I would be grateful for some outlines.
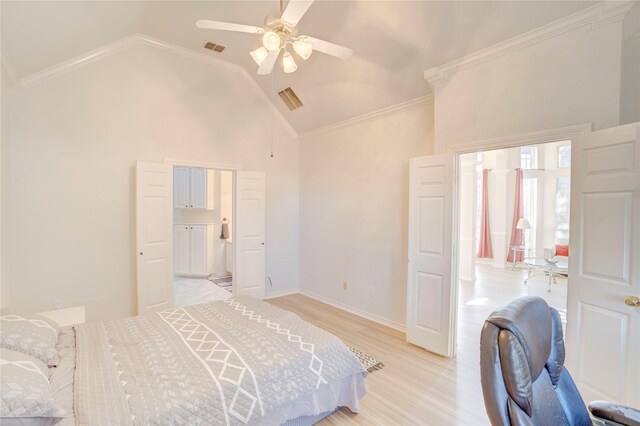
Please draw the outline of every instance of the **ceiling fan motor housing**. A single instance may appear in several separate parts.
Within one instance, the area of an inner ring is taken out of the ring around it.
[[[294,26],[289,26],[281,20],[282,14],[281,12],[275,12],[270,14],[265,17],[264,25],[265,31],[273,31],[280,37],[281,41],[281,47],[283,47],[293,38],[294,38],[297,32],[297,28]]]

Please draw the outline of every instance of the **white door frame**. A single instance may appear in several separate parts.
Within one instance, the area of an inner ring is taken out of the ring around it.
[[[171,166],[172,176],[173,176],[173,169],[180,166],[185,167],[212,169],[220,171],[232,171],[233,175],[232,196],[233,216],[235,216],[237,211],[236,203],[237,199],[236,178],[237,173],[236,172],[242,169],[239,165],[235,164],[212,163],[187,160],[180,160],[168,158],[164,158],[163,163]],[[236,261],[233,262],[232,281],[232,289],[235,289],[235,284],[234,280],[236,275]],[[232,216],[232,235],[236,235],[236,222]],[[172,208],[169,222],[172,228],[173,226],[173,208]],[[170,181],[172,193],[171,198],[172,206],[173,204],[173,178]],[[173,238],[171,242],[170,252],[173,253]],[[173,227],[171,230],[171,235],[173,235]],[[171,266],[173,273],[173,267],[173,263]]]
[[[451,303],[451,308],[454,312],[452,324],[452,328],[454,335],[454,355],[457,344],[458,297],[459,277],[458,267],[459,249],[459,202],[457,198],[460,190],[459,185],[460,155],[474,152],[485,151],[556,142],[564,140],[574,140],[576,136],[585,133],[592,132],[593,128],[592,122],[583,124],[575,125],[529,133],[479,141],[452,145],[447,147],[447,152],[454,154],[454,180],[452,237],[453,257],[452,285],[457,289],[452,292]]]

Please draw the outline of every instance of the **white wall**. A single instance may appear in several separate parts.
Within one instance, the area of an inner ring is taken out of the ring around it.
[[[435,87],[435,151],[439,153],[454,145],[534,132],[590,122],[598,129],[615,126],[619,124],[622,21],[611,24],[596,28],[586,25],[473,65],[452,74],[447,81]]]
[[[396,325],[404,325],[406,313],[406,290],[409,162],[410,158],[432,153],[433,106],[429,97],[425,102],[406,108],[359,120],[343,126],[301,137],[300,158],[300,289]],[[348,282],[348,289],[343,291],[342,282]]]
[[[228,68],[204,62],[146,45],[137,44],[124,50],[27,90],[11,89],[11,137],[2,139],[2,159],[10,164],[10,170],[3,168],[2,204],[10,216],[2,215],[3,254],[10,255],[11,270],[10,277],[11,307],[34,310],[51,309],[54,298],[63,298],[66,305],[85,304],[89,321],[135,314],[136,305],[135,258],[134,166],[136,160],[162,162],[164,158],[241,165],[242,169],[267,171],[267,272],[274,284],[266,293],[298,288],[298,142],[272,119],[271,112],[241,74]],[[271,123],[275,122],[275,158],[269,158]]]

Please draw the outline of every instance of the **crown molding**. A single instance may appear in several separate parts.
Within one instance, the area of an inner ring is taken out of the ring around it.
[[[623,2],[603,2],[579,12],[491,46],[442,65],[428,69],[424,73],[424,78],[434,87],[444,84],[453,74],[460,71],[514,52],[557,36],[583,26],[589,25],[591,29],[599,28],[622,20],[631,9],[634,1],[625,1]]]
[[[14,68],[4,50],[0,45],[0,65],[2,74],[2,78],[7,78],[10,84],[14,85],[18,84],[18,80],[17,75]]]
[[[418,107],[424,106],[433,101],[433,94],[426,95],[397,104],[368,113],[339,122],[315,129],[300,134],[300,139],[310,136],[340,128],[347,127],[354,125],[386,115],[401,111],[409,110]]]
[[[624,40],[624,45],[626,46],[630,46],[635,45],[640,43],[640,29],[638,29]]]
[[[556,142],[571,139],[577,135],[593,131],[593,123],[580,123],[582,124],[573,125],[533,132],[494,138],[466,143],[456,143],[452,144],[447,147],[447,152],[452,153],[463,153],[474,152],[480,150],[485,150],[498,149],[518,146],[533,145],[551,142]]]
[[[140,33],[136,33],[105,45],[101,47],[26,76],[16,80],[18,85],[24,89],[28,89],[84,66],[110,56],[135,45],[146,45],[186,57],[204,63],[227,69],[240,74],[245,80],[249,86],[267,107],[291,137],[298,139],[298,133],[285,118],[279,109],[275,106],[253,78],[243,67],[226,61],[154,38]]]

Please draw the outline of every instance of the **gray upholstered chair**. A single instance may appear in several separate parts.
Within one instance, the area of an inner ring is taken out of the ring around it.
[[[492,425],[541,425],[548,426],[563,425],[572,426],[597,424],[606,425],[640,425],[640,412],[634,409],[601,402],[590,403],[591,417],[569,373],[564,367],[565,350],[560,316],[556,310],[549,307],[543,299],[536,297],[524,297],[494,311],[486,321],[482,330],[480,359],[482,388],[486,409]]]

